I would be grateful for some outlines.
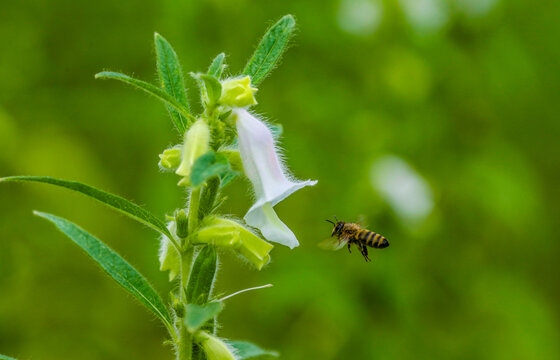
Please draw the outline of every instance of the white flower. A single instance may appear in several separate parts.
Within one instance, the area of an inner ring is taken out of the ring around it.
[[[300,244],[293,233],[278,217],[272,207],[297,190],[310,185],[315,185],[317,181],[298,181],[289,178],[279,158],[270,129],[261,121],[244,109],[234,109],[233,114],[236,118],[236,123],[239,141],[239,147],[245,173],[253,185],[256,201],[244,217],[246,223],[259,229],[266,239],[294,248]]]

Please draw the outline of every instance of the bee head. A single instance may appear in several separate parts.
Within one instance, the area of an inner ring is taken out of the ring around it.
[[[326,221],[331,223],[334,227],[332,233],[331,232],[331,237],[337,235],[337,236],[341,235],[342,231],[343,228],[345,223],[342,221],[338,221],[338,220],[335,215],[335,217],[336,223],[330,220],[326,220]]]

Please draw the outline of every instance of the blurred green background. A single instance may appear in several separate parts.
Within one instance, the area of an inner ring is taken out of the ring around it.
[[[0,175],[47,175],[77,180],[123,195],[163,216],[184,202],[175,176],[159,173],[157,154],[179,140],[161,103],[119,83],[93,80],[94,73],[109,68],[155,82],[154,30],[166,37],[177,50],[185,72],[205,70],[213,56],[225,50],[232,75],[241,70],[267,26],[287,12],[297,16],[299,32],[282,64],[259,88],[257,111],[284,125],[283,145],[291,169],[298,178],[320,180],[317,186],[300,191],[276,207],[279,214],[297,235],[302,245],[294,250],[276,246],[271,263],[259,273],[229,254],[224,254],[216,291],[222,293],[273,282],[275,287],[231,298],[221,318],[223,337],[246,340],[280,351],[285,359],[560,359],[559,304],[559,157],[560,3],[556,1],[485,0],[183,1],[3,1],[0,22],[3,46],[0,55]],[[44,185],[3,184],[0,191],[0,352],[23,359],[173,359],[170,349],[162,344],[166,332],[155,318],[99,270],[85,254],[48,223],[31,215],[34,208],[68,218],[107,242],[146,275],[165,298],[171,287],[165,274],[158,271],[156,233],[80,195]],[[358,253],[320,251],[315,245],[332,231],[324,220],[335,215],[349,222],[364,216],[366,225],[390,239],[391,248],[372,252],[373,261],[366,264]],[[242,181],[230,187],[223,211],[242,216],[252,202]],[[192,80],[186,79],[192,95],[196,94]]]

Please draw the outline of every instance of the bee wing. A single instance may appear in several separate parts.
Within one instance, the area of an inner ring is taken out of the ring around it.
[[[356,223],[361,227],[364,228],[369,228],[366,216],[362,214],[358,215]]]
[[[348,241],[347,239],[342,239],[340,240],[336,238],[328,238],[318,243],[318,245],[321,249],[335,251],[340,249],[346,245]]]

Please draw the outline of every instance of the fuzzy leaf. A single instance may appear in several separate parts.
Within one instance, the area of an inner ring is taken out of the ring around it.
[[[225,62],[224,64],[225,58],[225,53],[221,53],[215,57],[210,66],[207,73],[208,75],[216,77],[218,79],[220,79],[223,72],[226,66]]]
[[[35,214],[50,221],[62,232],[85,251],[88,255],[100,265],[103,270],[144,305],[158,316],[168,329],[172,329],[171,318],[168,311],[161,298],[144,277],[135,269],[115,252],[102,242],[87,232],[71,222],[65,219],[50,214],[34,211]]]
[[[222,154],[210,151],[199,157],[192,166],[191,175],[191,184],[194,186],[199,186],[208,179],[214,176],[223,176],[230,172],[233,172],[226,157]]]
[[[154,38],[156,53],[158,74],[163,89],[174,98],[189,111],[187,97],[182,70],[176,53],[167,40],[157,33],[155,33]],[[188,119],[179,113],[179,112],[168,105],[167,107],[174,124],[181,124],[185,128],[188,123]]]
[[[62,187],[79,192],[103,203],[108,206],[113,208],[140,222],[170,238],[173,238],[166,226],[161,220],[143,208],[121,197],[79,182],[66,180],[43,176],[14,176],[10,177],[0,178],[0,182],[36,182],[45,183]]]
[[[282,18],[268,30],[259,44],[255,52],[244,69],[243,74],[251,76],[252,84],[258,85],[276,65],[283,53],[295,28],[295,20],[292,15],[287,15]]]
[[[208,321],[220,313],[223,309],[223,302],[211,302],[204,305],[188,304],[186,308],[186,312],[184,320],[183,320],[188,329],[189,332],[193,333],[206,323]]]
[[[121,81],[138,88],[157,98],[173,108],[186,118],[189,119],[189,123],[194,121],[194,119],[189,113],[186,107],[183,105],[173,97],[163,90],[151,84],[128,76],[117,72],[101,72],[95,75],[95,79],[113,79]],[[177,122],[173,119],[175,125],[180,134],[184,133],[187,127],[185,123]]]
[[[274,351],[265,350],[252,343],[245,341],[238,341],[226,340],[227,344],[232,347],[236,350],[237,359],[242,360],[251,358],[265,355],[277,357],[279,356],[279,353]]]

